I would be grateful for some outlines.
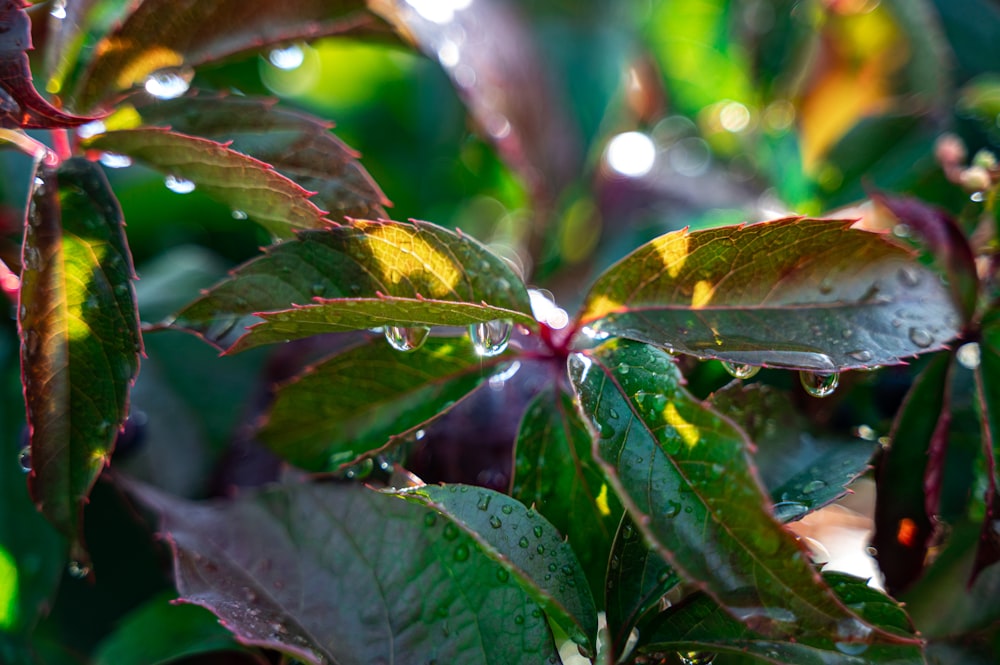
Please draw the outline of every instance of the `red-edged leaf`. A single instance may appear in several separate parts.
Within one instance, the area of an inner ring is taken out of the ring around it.
[[[190,181],[209,195],[245,213],[277,236],[290,237],[294,229],[327,228],[330,224],[324,217],[325,213],[310,200],[311,193],[273,169],[271,165],[232,149],[229,145],[164,129],[135,129],[110,132],[98,135],[84,143],[88,147],[126,155],[168,175]]]
[[[0,8],[0,93],[0,126],[7,128],[23,128],[28,129],[70,127],[86,123],[94,118],[66,114],[54,107],[41,97],[34,87],[26,51],[32,49],[29,18],[24,10],[25,4],[20,0],[5,0]]]
[[[238,54],[288,42],[350,32],[388,32],[388,27],[365,9],[365,0],[180,0],[146,0],[137,5],[114,30],[95,46],[95,56],[77,87],[75,97],[77,108],[90,108],[144,81],[155,71],[181,67],[192,67]]]
[[[763,635],[797,638],[808,636],[836,641],[902,643],[917,640],[892,634],[865,621],[860,615],[845,606],[819,577],[801,546],[771,515],[769,501],[748,460],[749,441],[734,424],[694,399],[681,386],[682,378],[671,357],[655,347],[625,340],[613,340],[595,349],[569,357],[570,375],[584,420],[592,426],[594,454],[643,534],[681,577],[710,593],[730,614]]]
[[[1000,470],[1000,310],[994,306],[983,316],[980,346],[980,363],[976,370],[977,391],[982,421],[981,426],[984,455],[987,461],[988,485],[986,500],[986,515],[982,526],[976,560],[970,579],[970,585],[983,569],[1000,560],[1000,498],[998,470]]]
[[[873,541],[888,590],[893,593],[901,591],[918,577],[923,569],[929,544],[934,532],[932,516],[937,514],[944,454],[946,450],[949,419],[951,353],[943,352],[934,357],[916,380],[896,418],[891,436],[892,444],[879,464],[877,478],[878,488]]]
[[[743,364],[775,366],[823,372],[902,363],[904,358],[942,348],[961,331],[962,313],[937,274],[914,260],[912,252],[891,242],[883,235],[847,228],[851,222],[795,218],[692,232],[684,230],[667,234],[644,245],[607,271],[591,289],[580,318],[598,337],[613,335],[651,343],[702,358],[712,358]]]
[[[196,96],[143,106],[138,109],[145,124],[156,126],[170,126],[174,131],[217,141],[266,163],[314,194],[312,201],[336,218],[346,217],[376,219],[388,217],[383,207],[391,204],[358,160],[359,155],[331,133],[332,124],[309,115],[276,106],[276,100],[235,96],[219,97]]]
[[[117,202],[99,167],[83,159],[71,159],[56,170],[41,166],[30,204],[25,231],[19,316],[24,391],[30,435],[32,467],[28,483],[37,506],[73,542],[74,556],[84,557],[79,533],[80,511],[97,476],[109,459],[119,428],[127,417],[129,388],[138,370],[141,340],[132,281],[134,274]]]

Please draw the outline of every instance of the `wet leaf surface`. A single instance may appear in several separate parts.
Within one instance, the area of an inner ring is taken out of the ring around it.
[[[357,221],[351,225],[298,234],[295,239],[267,249],[264,255],[236,269],[231,279],[222,282],[175,316],[170,325],[200,334],[209,342],[224,347],[232,345],[232,336],[243,332],[244,326],[264,319],[241,338],[233,350],[324,333],[371,328],[385,325],[406,326],[464,325],[503,319],[534,326],[525,285],[509,266],[475,240],[426,222]]]
[[[169,177],[182,179],[214,198],[244,212],[278,237],[290,237],[295,229],[325,228],[331,223],[324,219],[325,214],[311,199],[311,193],[273,169],[270,165],[241,153],[222,143],[161,129],[131,129],[100,134],[85,142],[86,147],[124,155],[162,172]]]
[[[27,478],[33,499],[44,514],[72,542],[73,557],[86,558],[81,544],[80,514],[93,483],[110,458],[118,430],[127,417],[129,388],[138,371],[141,343],[133,285],[134,273],[118,204],[99,167],[83,159],[71,159],[56,170],[41,167],[31,200],[25,231],[19,319],[23,381],[31,443],[31,472]]]
[[[508,496],[491,490],[463,485],[433,486],[428,485],[399,492],[400,497],[434,508],[476,537],[485,552],[500,563],[553,621],[579,645],[594,655],[597,629],[597,615],[593,599],[583,571],[572,547],[548,520],[535,510]]]
[[[77,108],[91,108],[143,82],[154,72],[195,66],[239,54],[290,42],[349,32],[382,32],[387,30],[382,22],[366,11],[363,0],[292,0],[278,4],[265,0],[204,0],[186,3],[181,9],[171,0],[154,0],[140,3],[107,35],[95,47],[95,56],[77,86],[74,103]]]
[[[570,397],[551,387],[536,397],[524,413],[516,439],[512,496],[526,505],[534,505],[559,531],[567,536],[587,574],[592,589],[600,589],[604,582],[611,544],[622,514],[622,507],[592,458],[590,434],[580,420]]]
[[[484,359],[477,355],[466,338],[430,338],[418,349],[409,353],[397,351],[379,337],[317,363],[277,389],[275,400],[258,435],[260,440],[285,459],[302,468],[314,471],[333,470],[400,442],[403,435],[415,430],[460,400],[499,370],[500,359]]]
[[[734,619],[706,595],[697,594],[676,607],[669,609],[654,620],[646,634],[641,637],[642,649],[649,652],[677,651],[682,652],[700,651],[752,656],[754,662],[806,665],[875,665],[891,663],[897,665],[925,663],[921,644],[870,644],[861,624],[846,626],[842,639],[819,639],[812,637],[790,640],[775,639],[759,634]],[[880,592],[867,586],[865,581],[842,574],[826,574],[824,578],[844,604],[855,609],[866,622],[887,632],[913,638],[913,631],[905,612],[897,603]]]
[[[947,443],[950,393],[949,388],[952,360],[951,353],[943,352],[935,356],[915,381],[896,418],[891,435],[891,445],[880,462],[876,477],[879,490],[877,494],[873,545],[878,551],[877,558],[885,578],[886,588],[892,593],[897,593],[913,582],[923,570],[926,554],[935,529],[931,516],[937,514],[943,461],[943,450]]]
[[[619,339],[570,357],[570,373],[583,413],[595,433],[594,452],[644,535],[681,577],[704,588],[734,616],[761,633],[788,638],[809,634],[833,638],[844,624],[857,625],[887,641],[899,639],[864,623],[854,612],[844,606],[816,574],[800,544],[771,517],[768,500],[751,467],[746,436],[729,421],[692,398],[680,385],[682,379],[670,356],[654,347]]]
[[[280,173],[314,194],[311,200],[335,219],[346,217],[377,219],[387,217],[383,206],[389,205],[388,200],[358,160],[359,155],[331,133],[332,123],[309,115],[277,106],[274,100],[236,96],[218,97],[199,96],[156,103],[138,109],[145,125],[169,126],[176,132],[197,136],[228,144],[231,149],[268,163]]]
[[[539,606],[474,537],[434,510],[353,484],[280,485],[230,501],[199,504],[175,499],[144,486],[129,484],[131,493],[161,516],[160,528],[174,549],[176,582],[183,601],[210,608],[242,643],[276,649],[308,663],[358,664],[380,662],[421,665],[433,660],[444,663],[531,664],[557,662],[552,637]]]
[[[587,298],[581,317],[598,338],[607,335],[631,338],[699,357],[720,359],[739,364],[761,365],[827,372],[900,363],[904,358],[944,347],[960,330],[962,315],[948,290],[934,272],[916,262],[910,253],[880,235],[846,228],[850,222],[804,219],[787,219],[751,225],[669,233],[646,244],[608,270],[596,283]]]

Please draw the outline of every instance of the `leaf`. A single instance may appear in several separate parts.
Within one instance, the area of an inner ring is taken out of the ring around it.
[[[713,358],[742,364],[763,365],[825,372],[899,363],[906,357],[942,348],[959,333],[961,315],[937,275],[913,260],[911,253],[879,235],[847,228],[848,222],[805,219],[786,219],[758,224],[669,233],[644,245],[606,272],[591,289],[580,318],[597,336],[614,335],[643,341],[702,358]]]
[[[935,529],[931,516],[937,514],[944,449],[947,443],[950,393],[951,353],[943,352],[933,357],[914,383],[896,417],[891,435],[892,444],[877,468],[877,493],[873,542],[888,591],[892,594],[902,590],[922,573],[929,544]]]
[[[166,174],[190,181],[210,196],[246,213],[278,237],[290,237],[294,229],[314,229],[326,227],[331,223],[323,218],[325,214],[310,199],[311,193],[273,169],[271,165],[238,152],[227,145],[199,137],[185,135],[162,129],[133,129],[105,133],[83,142],[86,147],[126,155]]]
[[[923,650],[904,611],[895,601],[867,585],[865,581],[835,572],[824,576],[844,604],[855,608],[867,623],[889,633],[906,637],[909,643],[888,645],[866,642],[870,634],[858,629],[862,624],[844,624],[841,636],[828,639],[812,637],[790,640],[783,640],[760,634],[735,620],[705,594],[698,594],[657,616],[646,634],[640,636],[642,651],[651,652],[675,651],[683,652],[704,651],[752,656],[754,662],[806,665],[864,665],[925,663]]]
[[[557,625],[590,654],[596,653],[597,613],[584,573],[572,548],[549,521],[534,510],[507,496],[491,490],[463,485],[426,486],[399,491],[399,497],[436,509],[475,538],[483,552],[501,564],[548,616]]]
[[[119,206],[100,168],[82,158],[67,160],[56,170],[40,166],[25,225],[19,316],[23,381],[30,433],[32,468],[28,481],[33,500],[50,521],[71,540],[73,556],[84,559],[80,528],[81,511],[96,477],[109,460],[119,428],[128,416],[128,392],[138,370],[142,347],[133,287],[134,272]]]
[[[986,514],[982,526],[976,561],[970,580],[970,585],[983,569],[1000,560],[1000,531],[997,527],[1000,514],[1000,478],[997,473],[1000,468],[1000,311],[994,306],[983,315],[980,348],[980,363],[975,372],[978,400],[980,409],[983,450],[987,463],[987,475]]]
[[[253,157],[272,166],[280,173],[314,194],[312,201],[336,218],[348,217],[374,219],[388,217],[383,206],[392,205],[358,161],[359,155],[330,132],[331,124],[312,116],[276,106],[274,100],[236,96],[216,97],[199,96],[166,101],[138,107],[144,124],[156,126],[169,126],[176,132],[205,138],[224,143],[231,149]]]
[[[682,377],[668,354],[651,346],[618,339],[591,351],[570,355],[570,374],[585,419],[594,429],[594,454],[646,538],[685,580],[700,585],[731,613],[758,631],[771,636],[834,636],[845,622],[877,634],[874,639],[896,642],[902,639],[867,625],[841,603],[814,571],[799,543],[770,516],[769,503],[747,459],[748,440],[734,424],[693,399],[680,385]]]
[[[236,269],[231,279],[222,282],[170,320],[170,326],[196,332],[213,344],[224,345],[229,334],[260,318],[265,319],[234,344],[230,351],[322,333],[371,328],[386,325],[468,325],[478,322],[505,319],[534,327],[526,287],[510,267],[475,240],[426,222],[415,221],[408,223],[358,220],[352,225],[299,234],[293,240],[266,249],[264,255]]]
[[[197,606],[171,604],[173,594],[161,594],[128,614],[113,633],[100,642],[93,657],[94,665],[158,665],[197,654],[240,649],[232,634],[220,625],[211,613]]]
[[[421,665],[435,659],[440,663],[531,664],[557,662],[551,634],[539,608],[505,568],[484,552],[480,542],[434,510],[353,484],[316,484],[275,486],[231,501],[197,504],[170,497],[147,487],[129,484],[130,493],[161,515],[160,527],[174,550],[176,583],[183,602],[201,605],[213,611],[243,644],[279,650],[305,662],[347,665],[382,662]]]
[[[294,41],[350,32],[382,32],[386,27],[366,10],[364,0],[291,0],[278,4],[265,0],[192,0],[179,4],[174,0],[146,0],[135,7],[116,28],[96,45],[94,58],[78,84],[75,95],[76,107],[91,108],[136,85],[144,82],[148,76],[160,70],[183,67],[193,67],[232,56]]]
[[[763,483],[772,497],[775,515],[779,521],[786,522],[797,519],[834,501],[846,494],[846,486],[869,468],[869,461],[877,448],[877,442],[863,440],[813,436],[808,432],[805,418],[792,408],[789,395],[766,384],[734,382],[710,396],[706,403],[739,425],[755,445],[753,460]]]
[[[34,87],[26,51],[33,48],[31,38],[31,22],[24,9],[27,5],[21,0],[9,0],[0,9],[0,90],[0,127],[9,128],[37,129],[71,127],[91,121],[93,117],[84,117],[67,114],[54,107],[41,97]]]
[[[393,446],[399,437],[421,426],[464,397],[497,371],[500,359],[485,359],[476,354],[468,340],[463,338],[430,338],[416,351],[405,354],[395,350],[383,339],[375,339],[320,362],[278,388],[275,401],[258,436],[260,440],[289,462],[306,470],[325,471],[340,468]]]
[[[567,535],[570,544],[578,554],[591,588],[600,589],[604,582],[612,540],[622,514],[622,507],[591,456],[589,432],[579,418],[571,398],[553,386],[540,394],[531,402],[523,416],[515,443],[514,472],[511,495],[526,505],[534,505],[562,533]]]

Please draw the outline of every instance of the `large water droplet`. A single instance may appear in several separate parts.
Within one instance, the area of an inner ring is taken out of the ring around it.
[[[967,369],[974,370],[978,368],[981,362],[981,350],[979,344],[974,342],[970,342],[959,347],[956,352],[956,358],[961,365]]]
[[[800,373],[800,380],[803,387],[808,394],[814,397],[821,398],[826,397],[833,394],[839,383],[839,374],[835,373],[828,374],[804,371]]]
[[[32,471],[32,459],[30,446],[26,445],[19,450],[18,461],[21,469],[24,473],[28,473]]]
[[[100,155],[99,160],[101,164],[108,168],[117,169],[129,167],[133,163],[131,158],[125,155],[109,152],[105,152]]]
[[[181,96],[189,89],[193,74],[193,70],[187,69],[164,69],[153,73],[145,80],[144,87],[147,93],[159,99],[171,99]]]
[[[753,377],[760,371],[761,367],[745,364],[739,364],[723,361],[722,364],[725,370],[733,377],[739,379],[748,379]]]
[[[387,326],[383,332],[387,341],[395,350],[403,352],[411,352],[417,350],[422,346],[429,334],[431,328],[424,326],[414,326],[410,327],[394,326]]]
[[[497,320],[470,325],[468,330],[470,339],[477,353],[482,356],[489,357],[499,355],[506,350],[513,328],[512,322],[506,320]]]
[[[66,0],[55,0],[50,9],[50,14],[52,18],[59,20],[65,19],[67,15],[66,4]]]
[[[491,499],[490,495],[485,493],[481,493],[477,505],[477,509],[484,511],[488,510],[490,503]]]
[[[290,71],[298,68],[303,64],[305,57],[303,49],[296,43],[284,48],[273,49],[268,55],[268,61],[275,67],[282,70]]]
[[[921,348],[927,348],[933,344],[934,339],[930,332],[925,329],[917,327],[913,327],[909,329],[909,338],[913,344]]]
[[[171,191],[178,194],[187,194],[193,192],[197,186],[193,182],[173,175],[167,175],[164,181],[167,188]]]

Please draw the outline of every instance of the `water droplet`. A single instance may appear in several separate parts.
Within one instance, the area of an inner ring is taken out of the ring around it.
[[[679,660],[685,665],[709,665],[714,661],[716,654],[712,652],[686,652],[678,653]]]
[[[429,334],[431,328],[424,326],[403,327],[399,326],[387,326],[384,331],[385,338],[392,348],[398,351],[405,352],[411,352],[418,349],[422,346]]]
[[[525,621],[525,619],[523,615],[516,615],[514,619],[516,625],[523,625]]]
[[[491,357],[501,354],[506,350],[514,326],[509,320],[496,320],[487,322],[470,325],[468,331],[470,339],[477,353],[485,357]]]
[[[615,409],[611,408],[610,410],[609,408],[609,417],[612,419],[616,420],[620,417],[619,414]]]
[[[548,566],[548,570],[551,572],[555,572],[558,568],[556,564],[551,562]]]
[[[622,534],[623,540],[631,540],[634,536],[634,530],[632,526],[626,523],[622,530]]]
[[[667,501],[667,507],[664,516],[669,519],[677,516],[680,512],[682,507],[680,503],[672,500]]]
[[[344,477],[351,480],[362,480],[368,477],[374,469],[374,461],[370,458],[366,458],[360,462],[345,469],[344,473]]]
[[[427,513],[424,517],[424,526],[433,526],[437,523],[438,519],[436,514],[432,513]]]
[[[249,218],[246,212],[240,209],[234,209],[231,214],[232,218],[238,220],[245,220]]]
[[[536,552],[540,555],[542,555],[545,553],[545,549],[544,545],[539,544],[536,548]]]
[[[802,503],[791,501],[784,501],[774,504],[773,509],[774,514],[777,519],[782,522],[787,522],[799,516],[806,514],[809,510],[808,506]]]
[[[872,355],[869,351],[865,350],[857,350],[846,353],[851,358],[859,362],[866,363],[872,360]]]
[[[32,471],[32,458],[30,445],[25,445],[19,452],[18,459],[21,470],[25,473],[28,473]]]
[[[965,368],[973,371],[979,367],[981,360],[981,352],[979,344],[974,342],[970,342],[959,347],[956,352],[956,357],[959,363]]]
[[[452,523],[448,523],[444,528],[443,535],[446,540],[453,540],[458,537],[459,532],[458,528]]]
[[[502,526],[502,521],[496,516],[494,515],[489,518],[489,522],[492,528],[497,529]]]
[[[802,489],[802,493],[806,495],[812,494],[823,489],[828,486],[825,481],[819,479],[815,479],[804,485]]]
[[[801,371],[800,374],[800,381],[803,387],[808,394],[814,397],[821,398],[832,395],[836,389],[839,383],[839,374],[836,373],[828,374]]]
[[[486,511],[489,507],[491,499],[490,495],[485,493],[481,493],[477,504],[477,508],[482,511]]]
[[[509,573],[506,569],[501,567],[497,571],[497,580],[503,583],[507,582],[509,578]]]
[[[275,67],[282,70],[289,71],[296,69],[303,64],[305,57],[303,49],[298,44],[293,44],[287,47],[275,49],[271,50],[268,56],[268,61]]]
[[[739,379],[748,379],[753,377],[760,371],[761,367],[745,364],[735,364],[727,361],[723,361],[722,364],[725,370],[733,377]]]
[[[522,548],[526,548],[529,546],[529,542],[527,538],[527,537],[522,536],[518,541],[518,545]]]
[[[841,333],[842,337],[844,340],[848,340],[852,338],[854,334],[853,330],[849,328],[845,328]]]
[[[913,344],[920,348],[927,348],[933,344],[934,340],[933,336],[926,329],[914,327],[909,329],[909,338]]]
[[[627,375],[630,370],[630,365],[622,363],[618,366],[617,370],[620,375]]]
[[[146,79],[144,86],[147,93],[159,99],[172,99],[183,95],[189,88],[194,72],[190,69],[166,69],[155,72]]]
[[[67,15],[66,6],[66,0],[55,0],[50,9],[50,14],[52,18],[59,20],[65,19]]]
[[[321,296],[325,293],[326,287],[324,283],[316,282],[310,287],[310,291],[313,296]]]
[[[542,537],[544,532],[542,527],[539,525],[535,525],[537,526],[533,527],[533,531],[534,535],[538,538]]]
[[[501,512],[505,514],[505,515],[509,515],[513,513],[513,508],[511,505],[507,504],[501,507]]]
[[[468,546],[464,544],[460,544],[455,548],[454,555],[454,559],[459,562],[466,561],[469,557],[469,550]]]
[[[913,266],[904,266],[899,269],[898,274],[899,281],[905,286],[912,288],[918,286],[921,280],[921,275],[918,269]]]
[[[171,191],[178,194],[187,194],[193,192],[197,186],[193,182],[173,175],[167,175],[164,181],[165,186]]]
[[[79,561],[73,560],[68,563],[67,570],[70,576],[76,579],[82,579],[87,577],[90,572],[90,568]]]

